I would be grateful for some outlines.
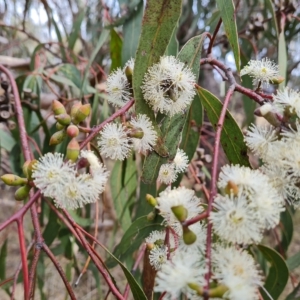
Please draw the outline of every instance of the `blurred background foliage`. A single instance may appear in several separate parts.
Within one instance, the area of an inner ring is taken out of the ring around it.
[[[0,63],[8,67],[14,73],[22,101],[27,129],[35,156],[51,151],[65,152],[66,142],[54,148],[48,145],[49,138],[54,131],[55,122],[50,110],[52,100],[59,99],[67,105],[75,100],[92,103],[92,111],[89,126],[95,126],[111,115],[115,109],[108,104],[105,89],[105,81],[108,74],[113,70],[124,65],[127,60],[134,56],[138,44],[145,0],[1,0],[0,5]],[[99,223],[95,224],[95,209],[92,204],[72,214],[76,221],[88,231],[93,232],[97,226],[99,240],[112,251],[122,236],[126,232],[115,253],[130,270],[134,261],[132,254],[137,249],[149,232],[145,225],[145,216],[152,208],[145,208],[144,197],[146,193],[156,194],[155,186],[139,182],[140,162],[136,156],[124,162],[107,162],[111,172],[110,192],[105,193],[99,208]],[[296,0],[235,0],[238,33],[242,67],[251,59],[260,59],[266,56],[278,63],[286,78],[286,83],[297,90],[300,83],[300,24],[299,19],[300,7]],[[66,228],[47,205],[41,202],[40,211],[40,220],[46,242],[61,261],[69,280],[75,283],[85,263],[86,255]],[[175,56],[189,39],[206,31],[213,33],[221,16],[215,1],[203,0],[184,0],[180,20],[165,53]],[[6,79],[2,73],[0,95],[0,122],[1,172],[20,174],[23,162],[17,128],[14,118],[14,100],[9,87],[5,85]],[[36,299],[68,299],[63,286],[46,256],[42,256],[38,266]],[[16,233],[7,230],[0,235],[0,281],[13,277],[18,267]],[[104,299],[107,289],[94,266],[90,264],[88,270],[75,290],[78,299]],[[195,160],[199,176],[203,182],[208,181],[213,139],[211,125],[204,119],[201,139]],[[254,121],[255,102],[236,94],[229,108],[240,125],[245,127]],[[225,84],[219,74],[211,67],[204,66],[201,70],[198,83],[219,97],[224,96]],[[216,39],[212,54],[232,69],[236,70],[233,54],[222,26]],[[3,205],[7,206],[0,215],[2,222],[20,206],[11,200],[10,190],[2,186],[4,196]],[[286,252],[293,233],[293,225],[290,221],[290,214],[286,213],[283,223],[290,227],[288,236],[284,236]],[[185,184],[195,189],[201,197],[199,184],[187,174],[184,178]],[[1,286],[0,299],[6,299],[12,284],[12,280]],[[120,271],[112,271],[117,282],[122,286],[126,284]],[[32,228],[29,218],[26,223],[28,245],[32,238]],[[252,88],[250,78],[243,78],[242,85]],[[154,222],[152,229],[159,228],[159,222]],[[117,262],[108,260],[108,265],[113,266]],[[205,40],[203,49],[207,48],[209,40]],[[271,85],[266,92],[275,92]],[[135,241],[128,247],[127,239]],[[139,270],[135,276],[140,281]],[[285,27],[280,26],[285,18]],[[23,281],[20,274],[18,281]]]

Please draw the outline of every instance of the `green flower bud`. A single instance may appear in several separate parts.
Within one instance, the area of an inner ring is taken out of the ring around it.
[[[67,135],[72,138],[75,137],[77,137],[79,133],[79,130],[77,126],[76,125],[72,125],[72,124],[68,126],[66,130]]]
[[[188,215],[188,211],[187,210],[183,205],[178,205],[180,206],[175,206],[171,207],[171,209],[174,214],[178,220],[179,222],[183,222],[187,219]]]
[[[70,114],[72,119],[74,118],[78,110],[82,105],[80,102],[77,102],[72,106]]]
[[[197,238],[196,234],[189,229],[189,227],[185,226],[182,227],[183,231],[183,239],[185,244],[189,245],[193,244],[196,240]]]
[[[6,174],[0,177],[3,182],[7,185],[12,186],[17,186],[26,184],[28,182],[26,178],[22,178],[13,174]]]
[[[56,129],[58,130],[62,130],[66,127],[58,122],[56,122]]]
[[[32,186],[26,185],[25,185],[21,187],[15,192],[15,200],[20,201],[24,200],[28,197],[31,187]]]
[[[284,82],[285,78],[284,77],[279,75],[278,77],[273,78],[269,81],[271,84],[275,84],[277,85],[283,82]]]
[[[55,115],[65,114],[66,112],[64,105],[60,102],[56,100],[53,100],[52,105],[52,109]]]
[[[74,162],[76,161],[79,155],[80,151],[80,146],[78,142],[74,137],[69,143],[67,147],[66,158]]]
[[[26,176],[28,180],[31,180],[32,178],[32,174],[34,165],[38,162],[35,158],[33,161],[32,159],[29,163],[27,167],[26,174],[27,174]],[[24,172],[24,169],[23,170]]]
[[[50,139],[49,145],[56,145],[62,142],[63,140],[66,136],[66,132],[65,130],[61,130],[57,132],[52,135]]]
[[[146,194],[146,199],[149,204],[154,207],[158,204],[156,198],[155,198],[151,195],[150,194]]]
[[[78,124],[83,121],[89,116],[91,109],[91,108],[90,104],[86,104],[81,106],[80,106],[77,111],[74,117],[72,117],[72,121],[74,124]]]
[[[55,118],[59,124],[66,126],[70,124],[71,123],[71,119],[70,115],[69,115],[65,113],[66,114],[60,114],[56,116],[55,117]]]

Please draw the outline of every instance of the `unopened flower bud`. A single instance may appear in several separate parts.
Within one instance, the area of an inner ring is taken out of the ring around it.
[[[183,232],[183,239],[185,244],[190,245],[194,243],[196,241],[197,237],[195,233],[190,230],[188,226],[182,226]]]
[[[263,117],[272,125],[276,127],[280,126],[280,121],[279,121],[277,116],[276,113],[273,112],[273,107],[271,103],[267,103],[263,105],[255,110],[254,113],[257,116]]]
[[[142,139],[144,137],[144,133],[143,131],[136,128],[131,130],[127,133],[127,136],[133,138]]]
[[[24,200],[28,197],[31,187],[32,186],[26,185],[25,185],[21,187],[15,192],[15,200],[20,201]]]
[[[22,185],[27,183],[27,179],[26,178],[22,178],[13,174],[6,174],[2,176],[1,175],[1,179],[6,185],[13,186],[17,186]]]
[[[70,114],[72,119],[74,118],[78,110],[82,105],[80,102],[77,102],[72,106]]]
[[[68,126],[66,130],[67,135],[72,138],[75,137],[77,137],[79,133],[79,130],[77,126],[72,124]]]
[[[272,78],[269,82],[272,84],[276,84],[277,85],[283,82],[285,79],[284,77],[279,75],[278,77]]]
[[[149,204],[154,207],[158,204],[156,198],[155,198],[151,195],[150,194],[146,194],[146,199]]]
[[[125,70],[125,74],[129,83],[131,84],[132,83],[133,69],[129,67],[131,66],[126,66]]]
[[[33,178],[31,178],[33,170],[33,167],[36,162],[37,164],[37,160],[35,159],[33,160],[29,160],[24,163],[22,168],[23,172],[23,173],[29,181],[30,180]]]
[[[56,122],[56,129],[58,130],[62,130],[66,127],[58,122]]]
[[[223,298],[223,295],[228,291],[228,287],[227,287],[224,285],[218,285],[217,287],[209,289],[208,292],[209,297],[213,299],[214,298]]]
[[[55,116],[55,118],[59,124],[64,125],[62,126],[66,126],[70,124],[71,122],[71,118],[69,114],[63,113],[65,114],[60,114]]]
[[[80,146],[78,142],[74,137],[69,143],[67,147],[66,158],[74,162],[76,161],[79,155],[80,151]]]
[[[90,104],[86,104],[81,106],[80,106],[77,111],[75,115],[72,119],[72,120],[74,124],[78,124],[83,121],[89,116],[91,109],[91,108]]]
[[[28,168],[31,162],[31,160],[27,160],[23,165],[22,170],[23,170],[23,174],[27,177],[25,178],[28,178],[28,174],[29,174]]]
[[[171,209],[175,216],[178,220],[179,222],[183,222],[187,219],[188,215],[188,212],[186,208],[182,205],[177,205],[179,206],[175,206],[171,207]]]
[[[57,132],[52,135],[50,139],[49,145],[56,145],[62,142],[63,140],[66,136],[66,132],[65,130],[61,130]]]
[[[147,243],[146,246],[147,250],[149,250],[149,251],[153,249],[155,246],[155,244],[151,243]]]
[[[225,193],[228,195],[234,194],[232,195],[236,196],[238,195],[239,188],[238,187],[233,181],[229,180],[226,187],[225,188]]]
[[[65,114],[66,112],[65,108],[63,104],[57,100],[53,100],[52,105],[52,109],[55,115]]]

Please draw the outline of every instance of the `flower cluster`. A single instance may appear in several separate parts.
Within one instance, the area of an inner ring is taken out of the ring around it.
[[[253,170],[247,167],[225,165],[222,169],[219,178],[218,186],[225,192],[225,196],[221,195],[217,195],[214,202],[214,206],[216,210],[211,213],[210,219],[214,226],[214,230],[218,234],[220,238],[228,242],[243,244],[257,243],[261,241],[264,229],[269,229],[274,227],[279,223],[280,217],[280,212],[284,210],[284,201],[273,186],[268,176],[264,174],[259,170]]]
[[[98,146],[102,155],[112,159],[123,160],[129,156],[132,148],[133,148],[139,152],[145,153],[146,151],[151,150],[156,143],[157,135],[151,122],[149,118],[145,115],[139,115],[135,118],[132,117],[128,127],[121,124],[110,123],[105,125],[98,140]]]
[[[40,189],[42,194],[47,197],[53,198],[56,206],[61,208],[76,209],[83,206],[84,204],[96,202],[99,196],[104,190],[109,175],[104,165],[100,163],[94,153],[90,151],[81,151],[81,157],[87,160],[90,166],[90,173],[84,173],[78,174],[75,163],[63,161],[63,155],[59,153],[48,153],[41,157],[35,165],[34,163],[32,176],[35,186]]]
[[[173,116],[173,115],[181,112],[189,106],[195,94],[194,85],[196,79],[191,70],[173,56],[163,56],[158,63],[150,67],[144,77],[142,88],[144,98],[149,105],[155,112],[159,112]],[[109,75],[107,82],[107,91],[109,95],[108,101],[115,106],[120,107],[124,106],[133,96],[131,79],[134,67],[134,60],[132,59],[126,63],[123,69],[119,68]]]

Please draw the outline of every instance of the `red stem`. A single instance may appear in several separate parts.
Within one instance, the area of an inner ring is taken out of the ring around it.
[[[20,248],[20,253],[21,257],[23,274],[24,292],[24,298],[25,300],[29,299],[29,282],[28,271],[27,258],[25,241],[24,230],[22,222],[22,220],[18,219],[17,224],[18,229],[18,233]]]
[[[213,45],[216,38],[218,32],[222,23],[222,18],[220,18],[214,31],[212,38],[211,38],[207,52],[208,55],[211,54]]]
[[[80,240],[80,241],[93,261],[95,265],[102,275],[109,286],[112,292],[115,296],[117,299],[124,300],[123,296],[116,287],[112,281],[110,276],[106,270],[105,269],[106,267],[99,255],[97,253],[87,241],[84,236],[83,233],[93,240],[94,241],[104,249],[106,249],[94,236],[86,232],[84,229],[77,225],[77,224],[70,215],[65,209],[62,209],[62,210],[64,214],[75,229]],[[103,264],[103,266],[98,262],[97,257]]]
[[[218,168],[220,145],[220,140],[227,109],[230,100],[234,92],[236,87],[236,83],[233,75],[231,70],[223,67],[226,67],[215,59],[211,59],[209,63],[213,63],[222,69],[225,73],[228,79],[230,86],[225,97],[223,105],[220,116],[218,121],[217,126],[215,137],[214,149],[213,154],[212,170],[211,183],[211,188],[210,195],[208,203],[207,215],[208,219],[211,211],[212,211],[214,198],[217,193],[217,182]],[[208,222],[207,230],[206,249],[206,253],[207,269],[208,271],[206,275],[206,283],[205,290],[208,291],[209,287],[210,280],[211,274],[211,259],[212,237],[212,224]],[[206,300],[209,298],[208,293],[204,298]]]

